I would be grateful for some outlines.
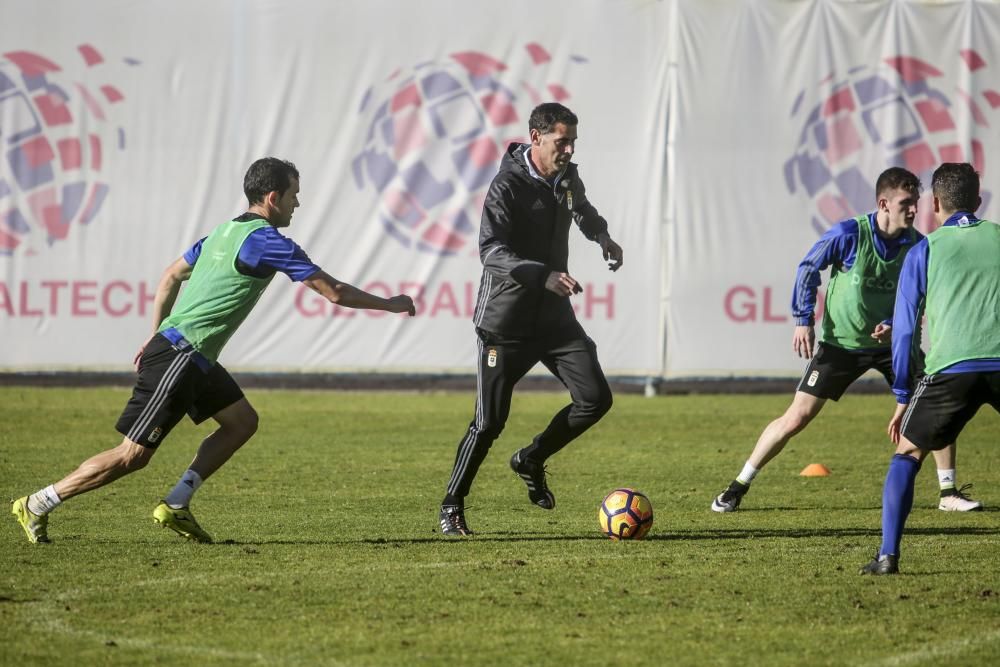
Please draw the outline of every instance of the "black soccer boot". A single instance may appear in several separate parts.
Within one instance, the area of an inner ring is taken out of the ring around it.
[[[721,513],[737,511],[744,495],[749,491],[750,486],[746,485],[734,480],[726,490],[713,499],[711,507],[713,511]]]
[[[510,460],[510,467],[526,484],[530,501],[543,509],[552,510],[555,506],[555,500],[554,495],[547,486],[546,479],[546,469],[544,465],[523,457],[523,450],[517,450]]]
[[[439,517],[440,528],[443,535],[452,536],[470,536],[474,534],[467,524],[464,515],[464,507],[453,505],[443,505],[440,510]]]
[[[877,576],[882,575],[899,574],[898,563],[898,555],[885,554],[887,555],[878,555],[870,562],[865,565],[860,569],[859,574],[863,575],[868,574]]]

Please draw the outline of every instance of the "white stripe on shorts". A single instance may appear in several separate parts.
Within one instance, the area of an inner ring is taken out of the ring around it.
[[[189,351],[180,355],[173,360],[167,370],[161,378],[152,397],[138,417],[126,436],[130,441],[137,442],[143,432],[148,426],[167,398],[170,390],[175,384],[185,367],[190,363],[193,352]]]
[[[934,375],[925,375],[920,381],[917,388],[912,395],[911,400],[907,408],[904,412],[904,415],[900,425],[900,435],[902,435],[907,425],[917,403],[920,397],[926,388],[933,380]]]

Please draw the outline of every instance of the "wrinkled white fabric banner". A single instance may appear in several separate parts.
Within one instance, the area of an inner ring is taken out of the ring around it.
[[[931,226],[930,175],[941,161],[972,161],[983,176],[984,203],[980,215],[996,217],[1000,164],[1000,5],[992,2],[712,2],[680,1],[671,56],[678,77],[671,91],[671,132],[666,235],[667,373],[674,376],[798,374],[805,365],[792,351],[791,294],[798,264],[824,231],[838,221],[875,210],[874,182],[882,169],[899,164],[918,174],[925,186],[917,226],[925,232]]]
[[[148,311],[160,272],[212,227],[245,210],[241,178],[252,160],[269,154],[293,160],[301,170],[301,206],[287,232],[329,274],[378,294],[411,293],[418,301],[418,317],[340,310],[279,275],[254,312],[220,358],[231,367],[263,369],[471,370],[476,351],[471,316],[481,270],[476,242],[482,199],[508,141],[526,137],[528,112],[540,101],[561,100],[580,116],[577,160],[589,194],[627,254],[623,271],[607,272],[598,247],[574,231],[570,270],[586,287],[574,300],[585,328],[601,347],[608,369],[627,373],[659,368],[659,229],[665,112],[666,6],[656,3],[509,2],[503,9],[454,0],[387,2],[276,1],[139,3],[109,0],[37,3],[3,0],[0,27],[0,137],[4,155],[0,175],[0,368],[125,367],[150,327]]]
[[[159,3],[0,0],[0,369],[125,369],[150,328],[149,308],[160,271],[216,225],[244,210],[241,177],[254,158],[272,154],[295,161],[302,173],[301,207],[287,232],[330,274],[379,294],[410,292],[419,299],[417,318],[340,310],[279,276],[220,358],[228,367],[258,370],[470,371],[475,347],[470,317],[480,274],[476,245],[481,199],[507,142],[525,137],[528,111],[540,100],[560,99],[581,116],[577,161],[591,197],[625,250],[625,266],[616,275],[605,270],[598,247],[573,233],[570,270],[587,288],[574,302],[609,374],[669,376],[793,374],[803,366],[791,351],[790,296],[796,265],[824,230],[839,219],[874,208],[873,180],[886,165],[908,165],[925,180],[941,160],[970,160],[983,173],[984,215],[994,217],[1000,110],[1000,2],[696,1],[511,1],[502,10],[462,1],[330,3],[317,0]]]

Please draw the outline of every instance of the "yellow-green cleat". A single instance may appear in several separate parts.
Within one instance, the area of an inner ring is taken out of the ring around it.
[[[175,509],[162,502],[154,509],[153,516],[155,523],[172,530],[186,538],[201,543],[212,543],[214,538],[202,529],[188,507]]]
[[[47,529],[48,515],[37,515],[30,511],[27,506],[28,497],[26,496],[12,502],[11,513],[14,515],[26,534],[28,539],[32,543],[48,543],[50,541],[47,535]]]

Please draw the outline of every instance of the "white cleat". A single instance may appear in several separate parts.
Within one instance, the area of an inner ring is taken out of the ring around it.
[[[958,489],[951,489],[943,490],[941,494],[938,509],[944,511],[964,512],[975,511],[981,511],[983,507],[982,503],[972,499],[965,495],[964,491],[972,486],[972,484],[967,484]]]

